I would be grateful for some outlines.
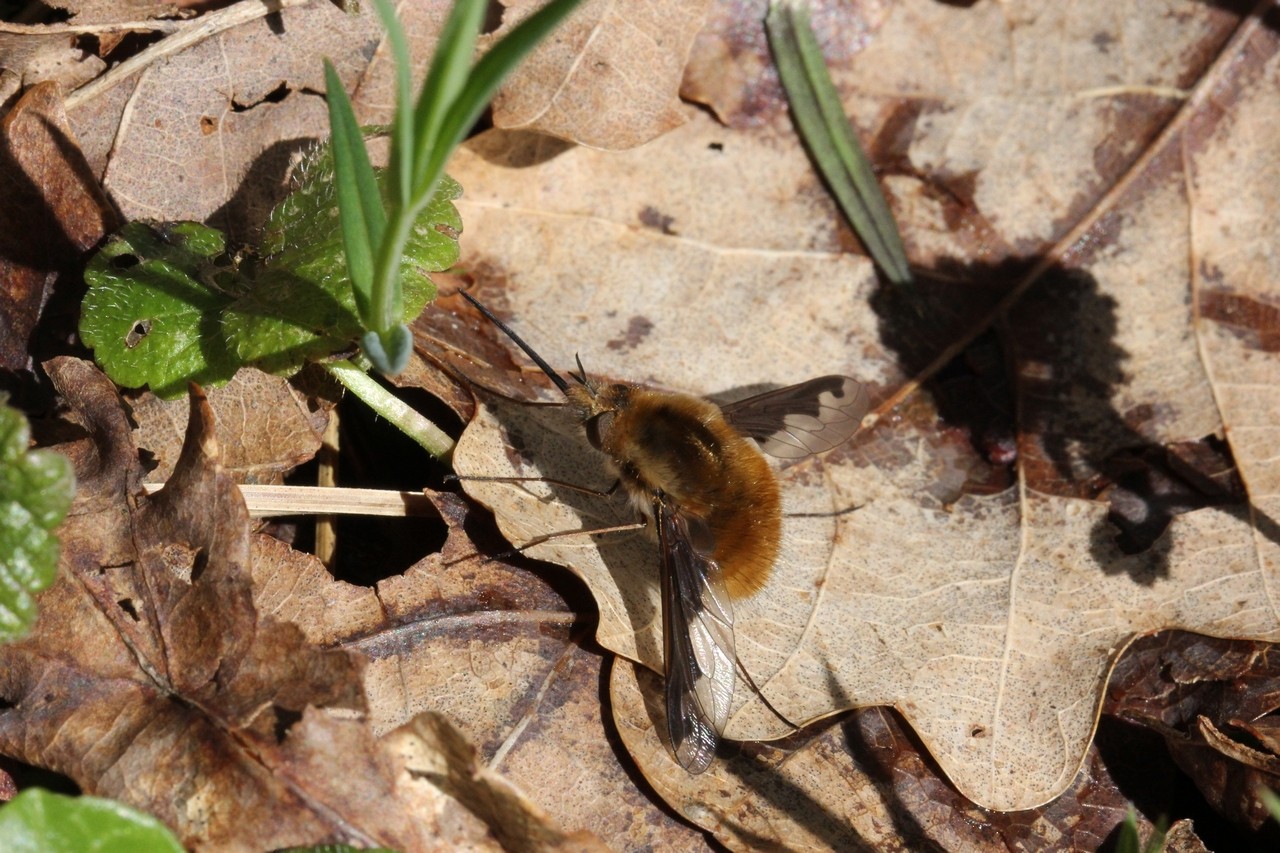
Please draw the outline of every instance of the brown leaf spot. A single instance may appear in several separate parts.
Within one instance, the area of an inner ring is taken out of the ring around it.
[[[640,316],[634,316],[629,319],[627,329],[624,337],[611,340],[606,344],[610,350],[627,350],[634,349],[647,337],[655,326],[648,318]]]
[[[665,235],[672,235],[676,233],[671,227],[674,222],[674,217],[663,213],[651,206],[646,206],[640,211],[639,219],[642,224]]]
[[[1272,353],[1280,351],[1280,306],[1272,305],[1247,296],[1211,291],[1202,293],[1199,304],[1201,316],[1224,325],[1234,334],[1256,349]]]

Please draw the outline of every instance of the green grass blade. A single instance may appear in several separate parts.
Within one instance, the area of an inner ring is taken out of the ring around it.
[[[426,168],[420,176],[416,191],[429,197],[448,157],[475,123],[502,83],[527,54],[575,9],[581,0],[553,0],[520,23],[504,38],[490,49],[474,66],[463,90],[450,107],[441,127],[437,141],[430,153]]]
[[[439,146],[438,132],[446,114],[465,87],[479,33],[487,6],[486,0],[457,0],[440,34],[430,67],[413,114],[413,136],[416,144],[413,155],[415,188],[423,185],[426,163],[431,152]]]
[[[774,0],[766,20],[766,28],[781,80],[799,131],[835,198],[874,260],[894,284],[907,284],[913,280],[898,230],[869,163],[845,114],[809,22],[807,10],[802,3]]]
[[[396,108],[392,128],[391,151],[389,164],[393,200],[396,205],[410,204],[413,181],[412,67],[406,36],[391,0],[374,0],[375,8],[386,30],[397,72],[396,95]]]
[[[386,225],[386,214],[365,144],[350,101],[332,64],[325,60],[326,89],[330,118],[335,174],[335,184],[347,263],[360,316],[363,322],[370,323],[373,316],[370,296],[373,282],[375,252],[382,241]]]

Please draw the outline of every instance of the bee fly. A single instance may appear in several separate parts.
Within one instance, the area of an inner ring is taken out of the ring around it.
[[[460,293],[520,347],[564,394],[585,429],[587,440],[608,459],[632,504],[655,524],[659,540],[664,661],[668,731],[676,759],[691,774],[707,769],[728,718],[736,677],[732,603],[762,589],[779,554],[783,526],[779,482],[761,452],[791,461],[832,449],[854,435],[870,403],[863,385],[845,376],[825,376],[721,406],[695,396],[619,383],[597,384],[588,379],[579,359],[573,386],[557,373],[524,341],[467,292]]]

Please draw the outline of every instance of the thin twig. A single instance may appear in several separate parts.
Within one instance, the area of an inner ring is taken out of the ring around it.
[[[394,517],[429,516],[435,514],[430,502],[422,492],[334,487],[255,485],[239,485],[251,515],[255,517],[270,517],[291,515],[334,514]],[[148,483],[143,486],[148,494],[154,494],[165,485]]]

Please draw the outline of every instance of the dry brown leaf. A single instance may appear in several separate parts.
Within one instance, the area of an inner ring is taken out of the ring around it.
[[[117,226],[115,217],[81,155],[63,109],[61,92],[55,83],[43,83],[28,90],[0,124],[0,185],[4,186],[5,203],[0,206],[0,348],[0,366],[14,371],[31,368],[32,336],[59,274],[77,269],[79,256]]]
[[[246,239],[285,190],[284,176],[290,157],[327,132],[324,100],[309,93],[323,90],[322,56],[330,56],[344,81],[357,77],[380,34],[371,7],[355,17],[328,3],[320,2],[298,7],[230,29],[140,71],[116,124],[100,118],[92,125],[94,132],[112,136],[112,152],[103,177],[108,192],[128,219],[202,220],[221,228],[235,239]],[[81,109],[92,115],[92,102],[72,112],[76,122]]]
[[[319,447],[333,402],[302,393],[288,380],[250,368],[239,371],[225,386],[209,390],[206,395],[217,419],[216,435],[223,452],[221,464],[237,483],[280,483],[285,473],[313,457]],[[134,440],[155,467],[147,472],[146,482],[161,483],[168,479],[178,456],[187,425],[188,402],[184,400],[161,400],[147,390],[127,394],[130,413],[137,427]]]
[[[540,158],[519,135],[488,134],[455,161],[453,172],[466,188],[464,263],[505,279],[506,314],[552,364],[567,368],[580,351],[590,372],[709,394],[842,372],[861,377],[897,406],[846,450],[781,471],[794,509],[860,508],[835,520],[789,525],[786,560],[765,592],[738,608],[738,652],[782,713],[801,723],[850,705],[895,704],[956,785],[978,803],[1003,810],[1042,805],[1070,786],[1086,755],[1110,665],[1134,635],[1174,626],[1220,636],[1280,638],[1268,591],[1280,571],[1280,477],[1274,464],[1280,408],[1271,316],[1280,269],[1264,232],[1280,209],[1277,157],[1262,141],[1275,123],[1277,32],[1254,17],[1227,44],[1229,13],[1191,3],[1175,29],[1169,10],[1141,7],[1163,42],[1134,57],[1112,55],[1131,30],[1063,43],[1058,12],[1037,15],[1015,4],[978,4],[970,9],[924,2],[898,5],[837,73],[846,83],[845,109],[881,126],[900,108],[915,111],[895,140],[921,174],[889,181],[908,246],[926,264],[953,257],[951,278],[988,279],[986,291],[954,282],[926,290],[918,320],[874,281],[866,260],[843,253],[828,201],[782,119],[752,130],[724,130],[700,116],[641,151],[609,156],[579,149]],[[1175,513],[1153,548],[1122,553],[1098,496],[1119,451],[1198,441],[1225,435],[1252,503]],[[620,535],[601,550],[584,537],[561,538],[528,551],[581,573],[600,605],[600,643],[660,671],[654,545]],[[483,409],[458,446],[454,465],[467,475],[552,476],[583,485],[610,483],[565,413],[496,403]],[[992,449],[947,414],[936,371],[988,324],[969,304],[1004,296],[1013,307],[999,327],[1016,371],[1009,445]],[[545,533],[597,527],[620,510],[543,485],[467,484],[517,545]],[[959,52],[948,102],[910,99],[948,83],[937,64],[903,59],[985,27],[990,54]],[[787,731],[739,687],[730,738],[778,737]],[[1012,488],[992,495],[973,486],[1017,455]],[[974,263],[1034,251],[1046,259],[1003,268]],[[969,184],[963,197],[939,195],[961,173]],[[1098,64],[1069,55],[1072,48],[1100,54]],[[1027,99],[1024,86],[1040,86],[1045,97]],[[1053,44],[1057,65],[1035,51]]]
[[[25,762],[54,769],[73,778],[85,792],[113,797],[150,812],[174,828],[186,844],[199,848],[268,848],[336,839],[422,850],[433,829],[410,816],[395,796],[395,764],[359,717],[364,708],[358,657],[309,645],[298,627],[258,616],[250,597],[248,515],[235,487],[218,465],[210,411],[200,395],[193,395],[193,414],[183,454],[165,489],[150,498],[136,497],[141,475],[122,406],[110,381],[88,363],[59,358],[46,366],[57,387],[88,428],[97,452],[77,454],[82,492],[62,530],[63,564],[60,579],[41,599],[41,618],[29,639],[1,649],[4,709],[0,714],[0,750]]]
[[[276,561],[269,589],[262,585],[259,598],[275,615],[315,626],[321,612],[328,628],[307,627],[308,635],[361,653],[369,659],[365,682],[375,731],[389,732],[424,713],[444,714],[475,744],[484,766],[526,791],[528,799],[564,828],[582,827],[619,849],[698,849],[704,842],[702,834],[671,817],[638,788],[617,756],[621,747],[601,712],[602,683],[600,654],[586,645],[589,630],[553,587],[528,570],[480,557],[471,539],[496,539],[477,510],[456,496],[428,492],[450,531],[443,549],[399,576],[379,582],[375,595],[361,596],[350,586],[321,577],[319,566],[298,557]]]
[[[580,831],[569,835],[561,830],[517,788],[479,762],[475,748],[447,718],[439,714],[423,713],[386,736],[387,745],[400,755],[410,777],[428,780],[482,819],[494,833],[503,849],[509,851],[579,851],[585,853],[610,849],[589,833]]]
[[[620,150],[637,147],[680,125],[685,119],[677,94],[691,44],[701,28],[711,0],[664,0],[654,3],[629,3],[618,0],[590,0],[573,13],[552,37],[540,44],[494,99],[493,124],[503,129],[535,131],[599,149]],[[488,38],[490,44],[546,3],[535,0],[502,0],[506,10],[502,26]]]
[[[991,812],[971,803],[948,784],[895,714],[885,709],[867,709],[777,743],[751,745],[711,769],[711,781],[693,777],[665,758],[667,751],[660,678],[629,661],[616,661],[609,682],[620,734],[641,765],[654,770],[647,777],[663,798],[687,818],[710,830],[729,849],[916,851],[1098,850],[1124,819],[1132,804],[1127,794],[1136,778],[1142,777],[1144,797],[1160,798],[1172,772],[1153,779],[1145,778],[1156,763],[1148,753],[1125,755],[1114,747],[1129,742],[1128,732],[1109,731],[1091,751],[1084,770],[1066,793],[1044,808],[1023,812]],[[1140,818],[1140,827],[1149,832],[1152,824]]]
[[[1260,786],[1280,789],[1280,743],[1274,738],[1275,712],[1280,705],[1280,667],[1273,644],[1224,640],[1174,632],[1138,640],[1118,663],[1110,683],[1104,711],[1149,728],[1164,739],[1175,764],[1194,781],[1207,801],[1237,824],[1257,832],[1259,849],[1274,847],[1280,839],[1280,830],[1257,794]]]

